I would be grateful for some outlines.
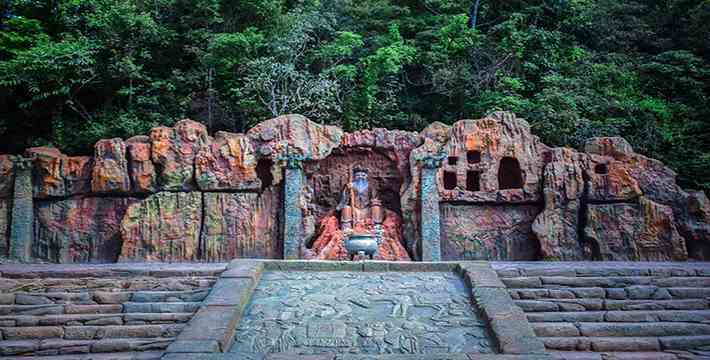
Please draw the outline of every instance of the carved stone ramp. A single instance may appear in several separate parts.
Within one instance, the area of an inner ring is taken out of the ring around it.
[[[586,360],[627,359],[657,359],[661,360],[710,359],[710,263],[598,262],[545,262],[531,263],[495,262],[491,265],[497,272],[517,305],[524,310],[534,330],[554,359]]]
[[[514,303],[504,285],[487,262],[383,262],[371,261],[355,262],[256,260],[234,260],[224,271],[196,314],[168,348],[163,360],[234,359],[265,360],[288,359],[350,359],[354,360],[377,359],[385,360],[432,359],[473,360],[480,359],[547,359],[542,342],[536,337],[524,314]]]

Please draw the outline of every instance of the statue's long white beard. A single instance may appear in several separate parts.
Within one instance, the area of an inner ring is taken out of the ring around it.
[[[353,186],[356,191],[360,193],[361,193],[365,192],[368,188],[368,181],[365,179],[355,179],[353,182]]]

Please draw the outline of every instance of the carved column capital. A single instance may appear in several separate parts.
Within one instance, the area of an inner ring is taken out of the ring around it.
[[[438,153],[426,153],[415,159],[420,162],[424,168],[431,169],[436,169],[441,167],[443,161],[446,157],[446,154],[442,152]]]
[[[34,157],[33,157],[14,156],[13,161],[14,165],[17,170],[26,170],[31,169],[34,159]]]
[[[306,157],[298,151],[294,151],[286,144],[281,152],[277,155],[276,159],[283,163],[284,167],[288,169],[302,169],[302,164]]]

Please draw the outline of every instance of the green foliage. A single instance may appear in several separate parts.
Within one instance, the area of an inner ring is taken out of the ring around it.
[[[579,146],[590,136],[620,135],[626,137],[638,151],[662,160],[678,171],[681,185],[710,190],[710,107],[708,101],[710,78],[710,3],[705,0],[633,1],[589,0],[480,1],[475,30],[469,27],[469,12],[474,3],[446,0],[303,0],[151,0],[13,0],[0,17],[0,152],[17,152],[30,145],[53,144],[70,153],[88,153],[97,138],[142,134],[154,125],[169,124],[185,116],[204,122],[210,130],[243,131],[265,118],[298,111],[322,123],[338,124],[349,130],[380,126],[418,131],[431,122],[480,117],[493,110],[510,110],[529,120],[534,132],[550,145]]]

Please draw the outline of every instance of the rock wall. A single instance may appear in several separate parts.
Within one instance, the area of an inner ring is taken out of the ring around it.
[[[516,260],[554,259],[565,260],[677,260],[710,258],[710,202],[702,192],[684,191],[675,184],[675,173],[659,162],[634,152],[630,145],[622,138],[590,138],[582,150],[548,147],[531,134],[529,123],[511,113],[499,112],[477,120],[461,120],[450,126],[435,122],[419,133],[375,128],[346,134],[338,127],[321,125],[299,115],[287,115],[264,121],[244,134],[220,132],[210,136],[203,125],[190,120],[179,120],[174,127],[156,127],[146,135],[126,139],[105,139],[96,143],[93,156],[69,156],[49,147],[28,148],[23,156],[32,158],[32,187],[34,211],[31,251],[35,258],[58,262],[164,261],[223,261],[237,257],[283,258],[283,172],[288,164],[302,180],[295,203],[301,236],[298,257],[311,257],[315,240],[330,238],[338,231],[336,205],[355,165],[366,167],[396,225],[390,229],[398,258],[421,259],[420,220],[432,214],[422,214],[420,179],[423,159],[441,159],[442,165],[435,171],[441,223],[441,251],[444,260],[481,259]],[[9,254],[16,164],[14,156],[0,155],[0,257]]]

